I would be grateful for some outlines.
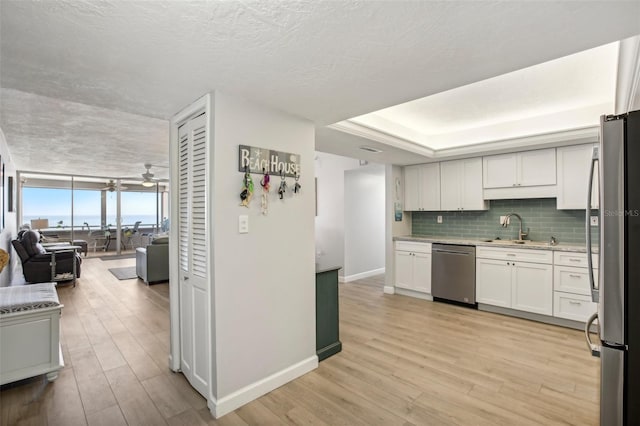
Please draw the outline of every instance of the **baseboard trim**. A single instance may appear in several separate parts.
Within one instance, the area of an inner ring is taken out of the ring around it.
[[[349,282],[378,275],[385,273],[385,268],[380,268],[373,270],[367,271],[360,273],[347,276],[340,277],[339,281],[342,282]]]
[[[333,343],[328,346],[321,349],[317,351],[318,360],[321,361],[335,354],[340,352],[342,349],[342,345],[340,341],[338,341]]]
[[[318,367],[318,359],[317,354],[313,356],[249,385],[222,398],[209,400],[207,405],[212,415],[217,419],[277,388],[313,370]]]
[[[522,311],[501,307],[478,303],[478,310],[504,315],[506,315],[533,321],[580,330],[584,330],[585,324],[581,322],[572,320],[539,314]],[[595,332],[595,326],[592,330]]]
[[[429,301],[433,301],[433,297],[431,295],[424,293],[406,289],[403,289],[398,287],[394,287],[395,291],[395,294],[417,298]]]
[[[391,286],[384,286],[383,291],[386,294],[395,294],[395,287]]]

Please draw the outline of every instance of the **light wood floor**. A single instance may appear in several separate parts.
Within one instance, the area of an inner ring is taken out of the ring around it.
[[[204,398],[191,389],[182,375],[170,372],[167,367],[169,337],[168,286],[161,283],[150,288],[137,280],[116,280],[106,268],[134,265],[134,259],[104,261],[90,258],[85,261],[78,287],[60,287],[59,294],[64,305],[62,321],[62,345],[66,365],[57,381],[47,385],[42,377],[1,388],[0,395],[0,425],[166,425],[244,425],[267,424],[365,425],[545,425],[557,424],[598,425],[599,362],[588,354],[581,332],[423,300],[382,294],[382,276],[340,285],[342,352],[320,363],[316,370],[215,421],[209,414]]]

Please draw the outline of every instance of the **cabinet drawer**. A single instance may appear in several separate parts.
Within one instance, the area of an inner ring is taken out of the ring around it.
[[[589,295],[591,294],[589,276],[587,268],[580,268],[554,265],[554,290],[590,296]],[[597,283],[598,275],[598,270],[594,269],[594,278]]]
[[[585,322],[593,313],[597,311],[597,304],[593,303],[590,296],[579,295],[555,291],[554,294],[554,316],[557,317],[581,322]]]
[[[476,258],[485,258],[498,260],[515,261],[522,261],[527,262],[551,264],[553,259],[553,255],[551,251],[547,250],[527,249],[514,249],[491,247],[476,247]]]
[[[395,249],[402,251],[407,251],[419,253],[431,253],[431,249],[432,243],[424,243],[405,241],[395,241]]]
[[[554,265],[560,265],[576,267],[587,267],[587,253],[570,252],[554,251]],[[592,258],[594,269],[598,269],[598,256],[594,254]]]

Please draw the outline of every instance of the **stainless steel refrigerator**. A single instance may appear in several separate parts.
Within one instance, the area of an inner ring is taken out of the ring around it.
[[[599,185],[599,232],[597,256],[599,265],[598,282],[594,282],[591,258],[592,247],[591,230],[589,216],[597,214],[591,208],[591,186],[588,193],[586,231],[592,295],[593,301],[598,303],[598,312],[592,316],[586,325],[585,332],[592,354],[601,358],[600,425],[640,425],[640,110],[622,115],[601,117],[600,145],[595,148],[591,168],[591,185]],[[599,344],[591,343],[589,330],[596,318],[598,322]],[[599,182],[593,182],[594,167],[598,167]]]

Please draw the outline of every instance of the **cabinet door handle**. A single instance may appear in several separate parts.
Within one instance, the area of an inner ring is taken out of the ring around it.
[[[581,278],[581,276],[576,274],[569,274],[570,277],[575,278]]]
[[[577,305],[579,306],[583,303],[576,301],[570,301],[568,302],[572,305]]]
[[[580,259],[574,258],[570,258],[569,261],[574,262],[579,262],[582,260]]]
[[[507,256],[514,257],[517,255],[512,253],[507,253]]]

